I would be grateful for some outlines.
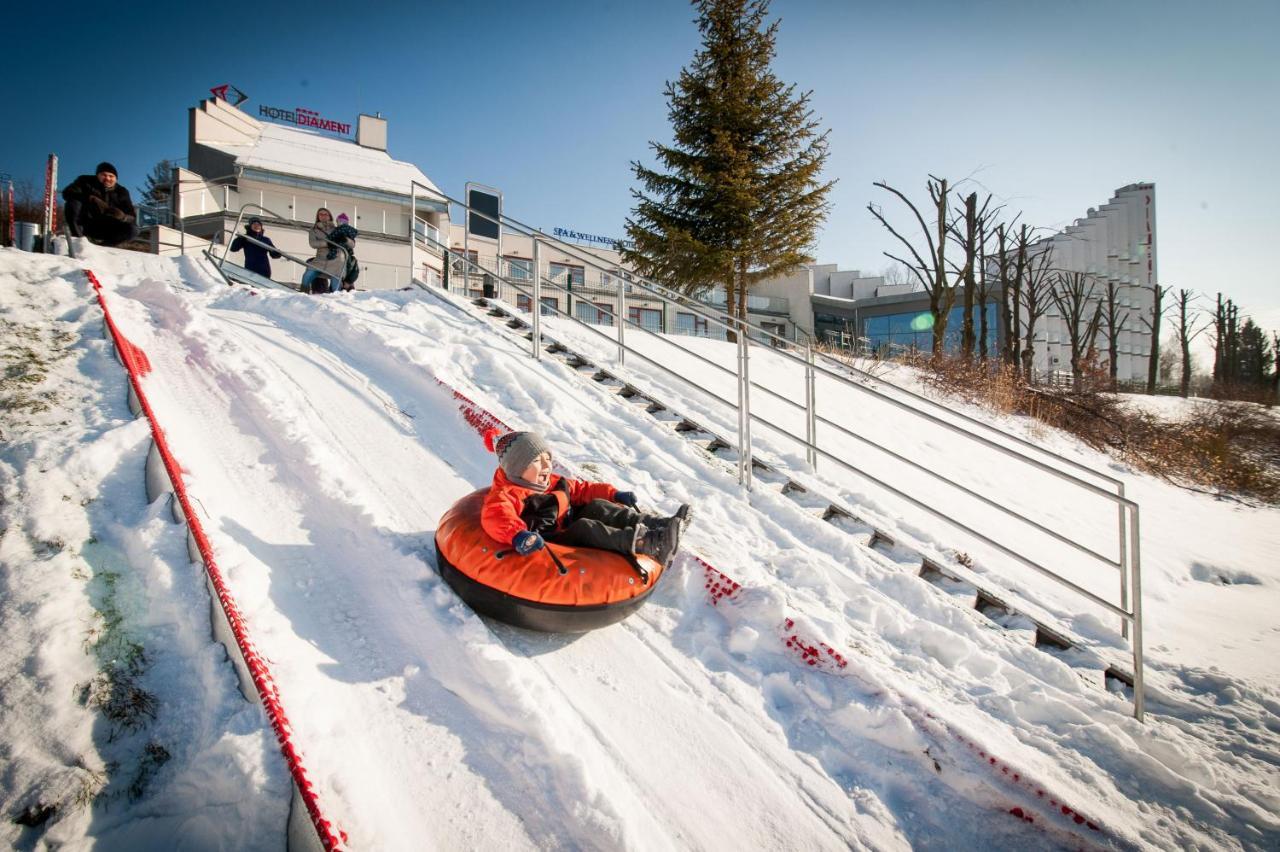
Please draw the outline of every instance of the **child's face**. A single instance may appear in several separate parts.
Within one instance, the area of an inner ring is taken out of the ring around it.
[[[550,452],[543,452],[522,472],[520,478],[527,482],[533,483],[543,487],[549,484],[549,479],[552,469],[551,456]]]

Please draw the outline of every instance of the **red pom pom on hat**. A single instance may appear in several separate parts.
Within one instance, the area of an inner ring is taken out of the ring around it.
[[[501,433],[499,429],[490,427],[483,432],[483,441],[485,446],[488,451],[496,453],[495,441]]]

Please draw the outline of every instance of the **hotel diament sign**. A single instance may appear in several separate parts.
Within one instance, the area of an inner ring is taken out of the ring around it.
[[[345,123],[322,117],[318,112],[300,107],[291,110],[265,105],[259,105],[259,116],[271,119],[345,135],[349,135],[351,131],[351,123]]]

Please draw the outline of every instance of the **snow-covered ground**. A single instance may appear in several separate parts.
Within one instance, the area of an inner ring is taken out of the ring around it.
[[[49,368],[20,389],[48,406],[7,404],[3,422],[2,678],[5,815],[61,802],[40,826],[0,828],[9,844],[168,848],[181,836],[194,848],[281,846],[289,780],[261,713],[242,701],[220,647],[211,643],[204,582],[162,500],[148,507],[141,488],[147,426],[128,417],[123,372],[110,356],[81,266],[97,272],[120,329],[147,354],[154,370],[143,382],[258,648],[269,661],[321,803],[357,848],[671,848],[1276,847],[1280,842],[1280,668],[1275,661],[1280,512],[1216,502],[1136,475],[1065,439],[1001,423],[1120,479],[1142,508],[1149,689],[1147,725],[1132,720],[1129,699],[1085,682],[1070,664],[1008,634],[768,488],[744,495],[729,468],[560,362],[535,360],[472,316],[421,292],[370,292],[324,298],[226,287],[195,262],[92,249],[84,261],[0,252],[0,316],[40,337],[26,344]],[[514,425],[543,431],[567,466],[634,489],[649,507],[696,506],[687,548],[642,611],[617,626],[575,637],[531,635],[478,619],[433,572],[434,524],[455,499],[489,481],[494,465],[438,378]],[[1011,505],[1102,550],[1115,544],[1114,509],[1061,503],[1051,477],[1030,482],[957,437],[850,390],[820,384],[823,413],[964,484],[1006,494]],[[110,595],[122,630],[148,652],[139,683],[156,697],[151,718],[121,733],[76,695],[100,663],[85,634]],[[953,529],[834,465],[803,475],[927,551],[966,547]],[[983,571],[1123,660],[1115,621],[973,546]],[[1006,525],[999,511],[829,430],[823,440],[879,477],[923,491],[975,525]],[[783,643],[784,618],[843,653],[847,667],[803,667]],[[631,363],[633,376],[719,428],[727,414],[671,379]],[[745,587],[713,605],[695,551]],[[799,387],[787,366],[757,359],[754,378],[791,399]],[[1036,785],[1099,824],[1097,833],[1049,816]],[[713,367],[674,352],[666,362],[710,385],[722,381]],[[804,454],[761,429],[761,449],[801,470]],[[107,784],[95,805],[76,806],[84,775],[97,772]],[[1046,560],[1062,554],[1033,530],[1007,531]],[[1063,563],[1112,597],[1114,581],[1088,564]],[[694,341],[708,360],[732,363],[722,344]],[[784,404],[760,400],[761,411],[792,429]],[[139,796],[126,794],[140,767],[151,767]]]

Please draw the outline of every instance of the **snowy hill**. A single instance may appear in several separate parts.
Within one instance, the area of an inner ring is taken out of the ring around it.
[[[96,272],[117,325],[151,364],[144,386],[256,645],[267,661],[325,815],[345,832],[351,848],[1073,848],[1276,847],[1280,841],[1280,668],[1276,662],[1280,512],[1222,504],[1116,469],[1142,507],[1148,654],[1148,723],[1134,721],[1129,697],[1086,682],[1074,668],[983,619],[766,488],[745,495],[731,473],[669,430],[556,361],[537,362],[467,312],[421,292],[372,292],[321,298],[227,287],[198,262],[92,249],[83,261],[0,252],[0,310],[6,324],[6,366],[42,364],[29,380],[5,382],[0,633],[5,639],[4,813],[59,805],[33,828],[6,822],[0,837],[17,846],[103,843],[105,848],[281,847],[291,781],[261,712],[238,696],[234,671],[211,639],[206,583],[163,499],[147,505],[142,486],[148,427],[128,414],[125,373],[111,356],[84,267]],[[433,571],[434,524],[457,498],[490,482],[494,464],[441,381],[510,424],[544,432],[562,462],[584,475],[632,487],[648,507],[696,506],[686,550],[637,616],[586,636],[533,635],[478,619]],[[921,458],[1008,491],[1009,500],[1104,539],[1115,525],[1003,477],[1001,468],[888,405],[873,411],[823,387],[842,419],[918,447]],[[151,715],[125,728],[77,697],[103,665],[86,630],[109,604],[121,633],[147,649],[138,683],[155,697]],[[943,550],[955,540],[909,508],[820,464],[819,479],[906,538]],[[1122,652],[1116,623],[1027,576],[1000,574],[1002,580],[1082,636]],[[725,415],[654,372],[645,379],[714,423]],[[1063,439],[1008,425],[1102,470],[1107,461]],[[743,586],[731,595],[707,594],[711,573],[699,557]],[[992,509],[946,496],[958,513],[990,523]],[[818,666],[795,653],[795,641],[828,644]],[[761,362],[757,380],[785,390],[789,377]],[[914,474],[881,456],[877,474],[902,482]],[[717,379],[701,361],[670,361],[679,372]],[[794,463],[785,446],[763,433],[761,448]],[[711,341],[698,342],[708,360],[732,358]]]

